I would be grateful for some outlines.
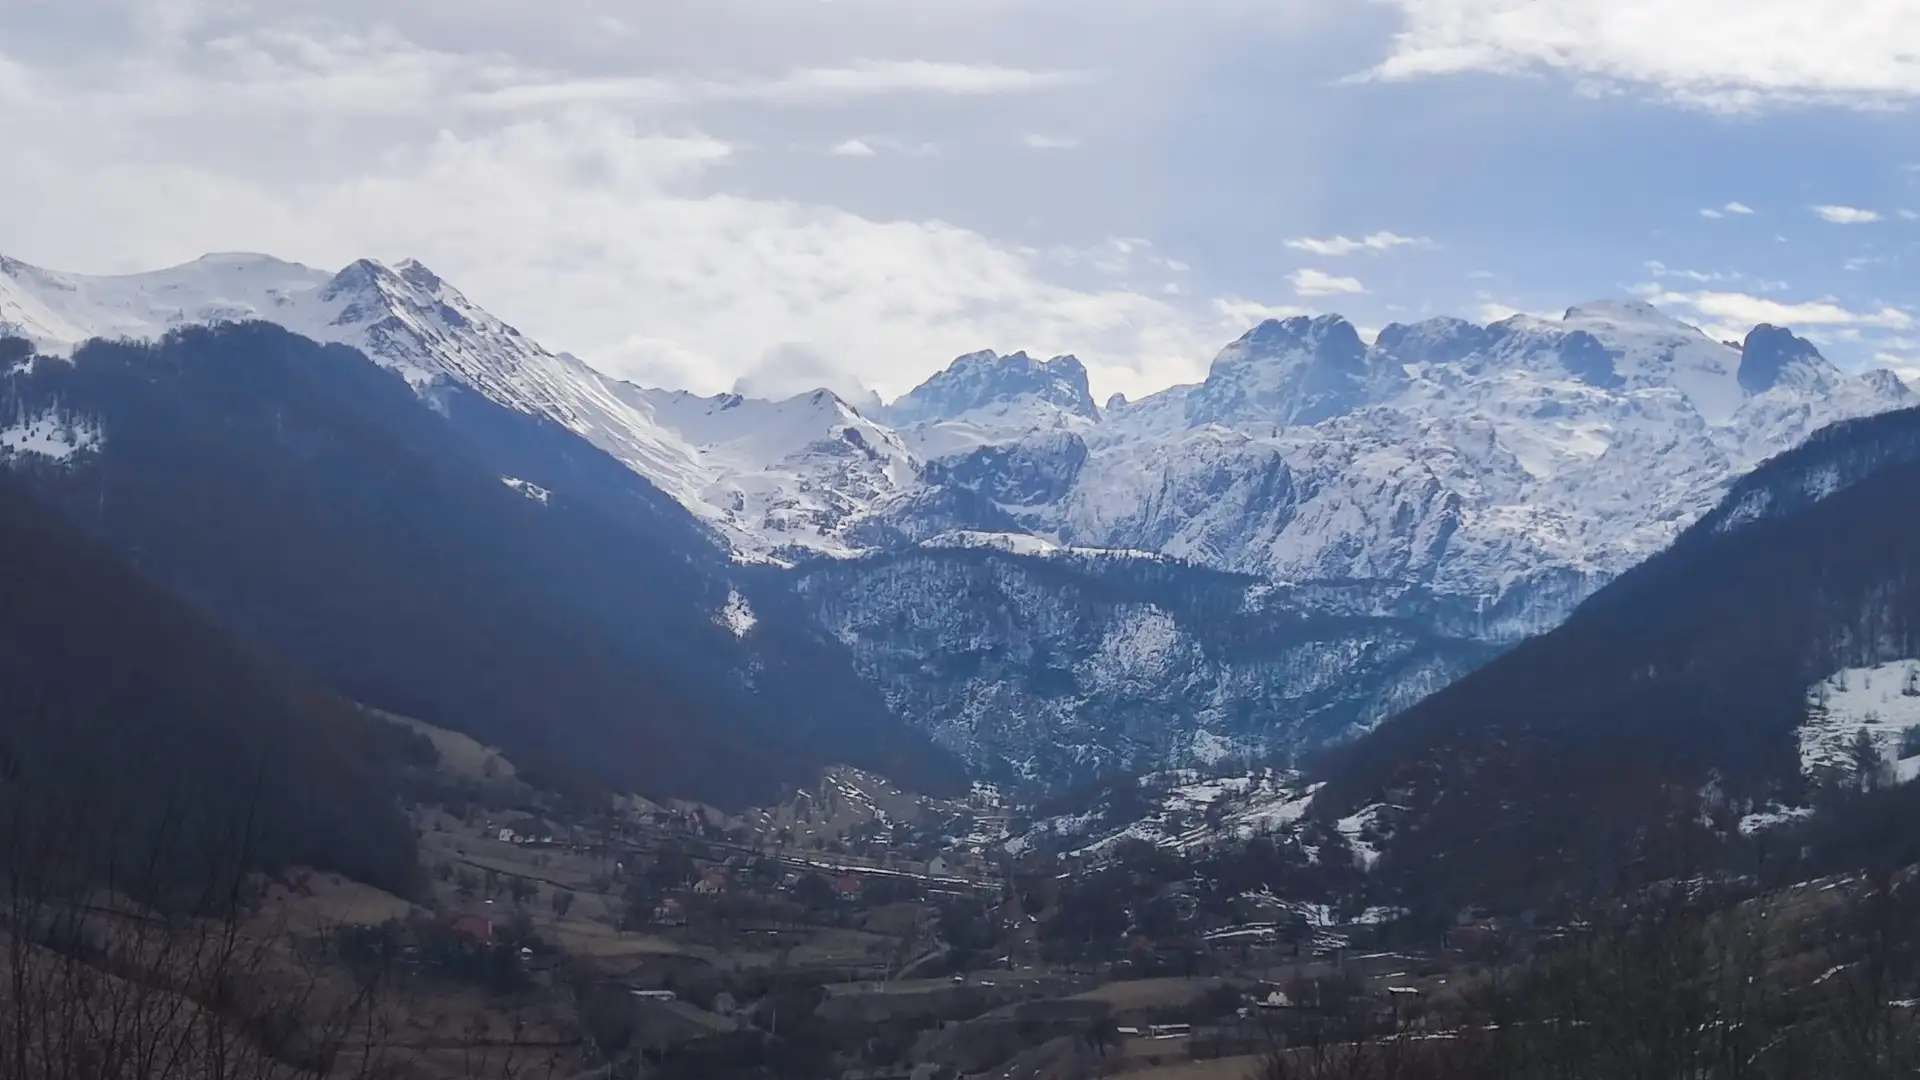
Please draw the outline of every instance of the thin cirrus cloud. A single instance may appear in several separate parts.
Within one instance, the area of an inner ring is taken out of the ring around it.
[[[1077,138],[1030,133],[1022,137],[1022,145],[1030,149],[1043,151],[1076,149],[1081,144]]]
[[[1301,268],[1285,276],[1298,296],[1308,297],[1367,294],[1367,289],[1357,278],[1334,275],[1314,268]]]
[[[1644,264],[1645,269],[1656,278],[1674,278],[1700,283],[1718,282],[1738,280],[1743,276],[1737,272],[1707,271],[1670,267],[1658,260],[1650,260]],[[1650,289],[1656,294],[1664,291],[1655,286]]]
[[[521,108],[616,101],[681,105],[728,101],[802,105],[895,94],[979,96],[1032,92],[1087,82],[1092,77],[1084,72],[1032,70],[987,64],[917,61],[867,61],[842,66],[800,68],[775,77],[724,79],[684,76],[620,78],[519,78],[515,85],[468,93],[461,101],[480,108]]]
[[[1275,305],[1239,297],[1224,297],[1213,300],[1213,307],[1227,324],[1237,327],[1251,326],[1269,319],[1283,319],[1314,314],[1313,309],[1291,305]]]
[[[938,156],[941,152],[940,144],[928,141],[912,141],[885,135],[862,135],[845,139],[828,147],[826,152],[834,156],[853,158],[867,158],[885,155],[916,157]]]
[[[1863,224],[1879,222],[1882,218],[1881,214],[1872,210],[1843,205],[1823,204],[1811,206],[1810,210],[1821,219],[1833,224]]]
[[[1342,257],[1359,252],[1380,252],[1408,246],[1425,246],[1431,243],[1427,238],[1402,236],[1389,231],[1379,231],[1354,240],[1341,234],[1328,238],[1301,237],[1285,240],[1285,246],[1291,249],[1326,257]]]
[[[759,93],[772,98],[799,98],[915,92],[962,95],[986,95],[1025,92],[1085,83],[1092,78],[1088,73],[1072,71],[1038,71],[988,64],[945,63],[915,60],[911,61],[866,61],[850,66],[801,69],[758,88]]]
[[[1773,104],[1818,102],[1877,107],[1920,99],[1920,57],[1911,46],[1920,36],[1920,7],[1909,0],[1854,0],[1843,6],[1808,3],[1804,0],[1613,0],[1385,0],[1401,11],[1402,23],[1386,58],[1361,77],[1384,80],[1404,80],[1475,72],[1505,74],[1547,72],[1605,85],[1647,88],[1680,104],[1724,111],[1749,111]]]

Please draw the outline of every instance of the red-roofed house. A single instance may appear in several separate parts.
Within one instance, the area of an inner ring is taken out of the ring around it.
[[[483,917],[468,915],[455,919],[450,927],[455,933],[482,942],[491,942],[493,938],[493,926],[491,921]]]

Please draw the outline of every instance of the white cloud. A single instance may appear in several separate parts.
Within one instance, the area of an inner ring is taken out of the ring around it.
[[[1657,278],[1677,278],[1700,283],[1718,282],[1738,280],[1743,276],[1737,272],[1703,271],[1670,267],[1657,260],[1650,260],[1644,264],[1646,269]],[[1648,286],[1657,291],[1661,291],[1658,286]]]
[[[835,156],[854,157],[870,157],[875,156],[876,152],[867,142],[857,138],[851,138],[833,146],[829,152]]]
[[[1729,201],[1722,208],[1725,212],[1738,215],[1753,215],[1755,212],[1752,208],[1738,201]]]
[[[1073,138],[1038,134],[1026,134],[1021,141],[1023,146],[1036,150],[1064,150],[1077,148],[1080,144],[1078,140]]]
[[[1285,247],[1325,257],[1341,257],[1362,251],[1385,251],[1404,246],[1423,246],[1431,242],[1427,238],[1401,236],[1389,231],[1380,231],[1353,240],[1341,234],[1325,239],[1303,237],[1285,240]]]
[[[1721,219],[1724,215],[1720,210],[1709,208],[1703,208],[1698,211],[1701,216],[1708,219],[1713,220]]]
[[[1081,354],[1101,389],[1138,394],[1191,378],[1222,341],[1222,317],[1203,303],[1159,293],[1160,274],[1137,288],[1089,281],[980,231],[926,217],[884,217],[735,186],[735,172],[767,150],[710,135],[701,113],[634,101],[645,82],[556,81],[536,65],[502,55],[420,46],[388,30],[362,36],[287,30],[214,40],[173,40],[74,66],[0,42],[0,144],[23,149],[0,174],[0,241],[9,255],[85,273],[144,269],[184,261],[210,250],[259,250],[329,268],[360,257],[418,257],[523,332],[623,377],[715,393],[744,378],[758,386],[794,356],[881,391],[902,392],[952,356],[986,346]],[[831,94],[940,93],[965,96],[1043,88],[1073,81],[1063,76],[919,62],[805,67],[766,80],[668,78],[656,86],[750,85],[784,101]],[[890,150],[877,136],[841,144],[842,153]],[[535,90],[475,108],[476,94]]]
[[[1088,74],[1068,71],[1039,71],[997,66],[919,61],[864,61],[845,66],[800,68],[778,76],[754,78],[710,78],[677,76],[607,77],[567,77],[523,71],[513,72],[511,85],[473,91],[458,99],[467,106],[486,109],[518,109],[616,102],[664,105],[686,105],[704,102],[754,101],[790,105],[816,105],[856,98],[908,94],[976,96],[1030,92],[1087,82]]]
[[[1920,220],[1920,213],[1908,208],[1902,208],[1897,211],[1897,216],[1903,220],[1910,221]]]
[[[1841,205],[1824,204],[1809,207],[1813,213],[1827,222],[1839,224],[1857,224],[1879,222],[1882,216],[1876,211]]]
[[[1228,324],[1242,329],[1270,319],[1283,319],[1300,316],[1310,316],[1316,314],[1312,309],[1289,305],[1273,305],[1237,297],[1216,299],[1213,303],[1214,308]]]
[[[1557,320],[1561,317],[1559,312],[1535,311],[1524,310],[1500,302],[1488,300],[1481,302],[1474,312],[1475,321],[1485,324],[1499,322],[1518,316],[1524,316],[1548,320]]]
[[[1738,334],[1760,322],[1783,326],[1860,327],[1887,330],[1906,330],[1915,326],[1915,317],[1907,311],[1886,304],[1866,311],[1851,309],[1832,299],[1797,302],[1786,302],[1739,292],[1707,291],[1688,293],[1663,291],[1648,297],[1656,305],[1686,307],[1702,316],[1739,328]]]
[[[1293,287],[1296,294],[1305,297],[1364,294],[1368,291],[1360,281],[1352,277],[1337,276],[1312,268],[1302,268],[1287,275],[1287,279]]]
[[[1874,105],[1920,99],[1920,55],[1912,47],[1920,38],[1920,6],[1909,0],[1852,0],[1840,5],[1793,0],[1437,0],[1385,0],[1400,10],[1403,22],[1386,58],[1369,75],[1385,79],[1409,79],[1472,72],[1511,74],[1554,71],[1577,79],[1651,88],[1681,103],[1719,109],[1750,109],[1768,104],[1811,101]]]

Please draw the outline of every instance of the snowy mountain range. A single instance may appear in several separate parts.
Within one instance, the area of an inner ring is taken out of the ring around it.
[[[1291,618],[1415,619],[1422,638],[1494,648],[1558,624],[1583,597],[1664,546],[1717,503],[1734,479],[1830,422],[1913,404],[1913,394],[1889,371],[1847,376],[1787,330],[1758,326],[1742,344],[1720,342],[1642,302],[1574,306],[1559,321],[1519,316],[1485,326],[1448,318],[1383,328],[1370,344],[1339,315],[1262,322],[1220,352],[1204,382],[1098,407],[1080,360],[982,352],[964,356],[891,405],[858,407],[824,389],[780,401],[640,388],[547,349],[485,312],[418,262],[356,262],[336,275],[259,255],[213,255],[173,269],[110,278],[60,274],[0,258],[0,327],[55,351],[94,337],[153,338],[179,326],[257,318],[357,350],[403,375],[426,400],[453,384],[577,433],[686,507],[739,561],[796,568],[799,594],[824,574],[869,605],[812,604],[904,712],[972,759],[1012,766],[1006,737],[978,746],[980,718],[997,707],[1055,718],[1015,741],[1098,727],[1121,692],[1143,710],[1131,736],[1095,729],[1065,756],[1107,767],[1171,764],[1336,738],[1403,702],[1399,690],[1364,679],[1341,708],[1300,709],[1297,696],[1221,661],[1232,649],[1173,615],[1186,600],[1142,598],[1112,616],[1135,639],[1204,657],[1209,706],[1175,711],[1171,730],[1137,738],[1149,704],[1178,697],[1171,683],[1143,690],[1140,657],[1101,667],[1102,634],[1060,624],[1062,578],[1020,569],[982,596],[968,574],[929,575],[952,592],[909,586],[890,556],[960,549],[1023,561],[1098,550],[1150,564],[1240,576],[1241,611],[1267,611],[1272,589],[1284,590]],[[1001,659],[1014,637],[1042,664],[974,665],[963,675],[889,652],[888,641],[913,639],[928,656],[965,645]],[[964,620],[969,603],[984,627],[1049,627],[1037,634],[930,634],[927,619]],[[1394,670],[1419,672],[1420,687],[1458,675],[1460,664],[1388,651]],[[1380,643],[1342,627],[1318,639],[1350,654]],[[1219,589],[1218,578],[1194,579],[1189,598]]]

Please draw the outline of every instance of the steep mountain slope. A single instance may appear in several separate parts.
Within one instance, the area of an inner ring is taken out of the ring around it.
[[[1710,822],[1805,799],[1802,735],[1822,682],[1837,672],[1920,656],[1920,426],[1920,409],[1836,424],[1739,481],[1724,500],[1665,551],[1594,595],[1567,621],[1395,718],[1341,755],[1313,809],[1323,819],[1362,817],[1386,837],[1380,871],[1425,896],[1543,897],[1558,889],[1603,888],[1628,866],[1646,874],[1677,868],[1682,851],[1661,846],[1707,814]]]
[[[605,376],[572,356],[550,352],[483,310],[421,264],[408,259],[392,267],[361,259],[335,275],[259,255],[212,255],[180,267],[117,278],[62,274],[0,259],[0,331],[10,330],[46,349],[67,350],[90,338],[151,340],[173,328],[249,319],[268,320],[314,340],[351,345],[431,398],[438,387],[464,386],[507,409],[554,422],[604,451],[669,494],[740,550],[758,554],[816,549],[838,553],[840,519],[911,477],[912,468],[889,433],[857,421],[850,408],[783,409],[780,446],[728,444],[713,454],[710,433],[690,420],[682,395],[652,393]],[[865,459],[890,453],[893,459],[876,468],[848,465],[849,454]],[[848,443],[847,430],[872,437],[867,444]]]
[[[259,866],[318,865],[393,888],[404,887],[413,871],[413,836],[382,773],[379,733],[357,710],[251,652],[40,507],[13,478],[0,471],[0,695],[0,824],[8,838],[6,873],[46,872],[55,867],[19,864],[43,840],[85,872],[99,869],[84,858],[120,856],[134,867],[159,858],[170,872],[197,874],[209,855],[230,870],[242,859]]]
[[[854,561],[813,563],[798,569],[794,586],[809,611],[850,647],[860,668],[885,691],[891,703],[988,778],[1058,790],[1104,774],[1174,764],[1261,760],[1347,738],[1473,668],[1495,652],[1489,645],[1434,633],[1432,615],[1385,611],[1351,597],[1307,597],[1260,582],[1159,557],[1033,548],[1018,537],[946,537],[921,548]]]
[[[845,554],[843,536],[848,526],[866,516],[871,506],[917,484],[919,461],[891,429],[867,419],[845,401],[824,388],[781,401],[750,400],[735,394],[701,397],[681,391],[645,390],[621,387],[622,399],[646,406],[657,424],[691,446],[705,475],[698,497],[702,505],[721,509],[726,523],[746,530],[768,552],[790,558],[806,556],[812,549]]]
[[[731,802],[764,797],[826,765],[847,761],[936,788],[954,779],[943,758],[897,722],[833,643],[734,579],[723,552],[679,509],[619,464],[548,421],[505,409],[456,382],[436,382],[427,398],[356,351],[313,343],[262,323],[180,331],[153,345],[87,343],[68,360],[16,354],[0,390],[7,463],[75,524],[114,546],[141,570],[248,637],[267,645],[359,700],[477,735],[536,768],[584,773],[610,784]]]

